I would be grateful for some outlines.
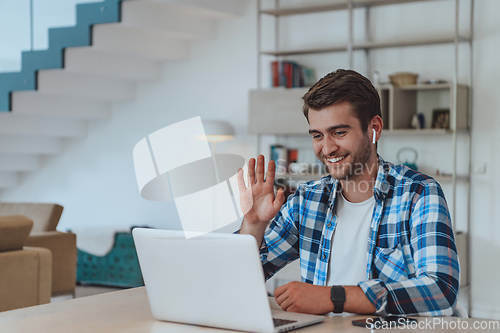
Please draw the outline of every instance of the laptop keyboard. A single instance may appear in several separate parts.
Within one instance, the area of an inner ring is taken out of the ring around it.
[[[277,327],[289,324],[297,321],[293,320],[289,320],[283,319],[273,318],[274,327]]]

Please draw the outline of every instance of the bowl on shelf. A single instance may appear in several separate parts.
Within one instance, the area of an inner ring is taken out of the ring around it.
[[[398,73],[390,74],[389,77],[390,81],[393,85],[397,86],[401,86],[412,85],[416,84],[419,75],[415,73],[407,72],[396,72]]]

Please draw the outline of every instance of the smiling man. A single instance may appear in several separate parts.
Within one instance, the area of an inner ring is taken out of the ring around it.
[[[283,191],[274,192],[275,163],[269,162],[266,176],[263,155],[249,161],[248,184],[244,183],[242,169],[238,175],[241,205],[245,214],[240,233],[253,234],[259,246],[266,279],[290,262],[300,257],[301,282],[291,282],[274,290],[276,301],[286,311],[317,314],[350,312],[363,314],[378,313],[436,315],[452,315],[459,287],[459,268],[453,232],[445,198],[440,185],[432,178],[401,165],[394,165],[383,160],[377,153],[377,142],[381,135],[383,127],[378,93],[368,79],[353,70],[338,70],[323,77],[305,94],[303,112],[308,122],[314,153],[326,165],[329,175],[319,180],[304,183],[285,201]]]

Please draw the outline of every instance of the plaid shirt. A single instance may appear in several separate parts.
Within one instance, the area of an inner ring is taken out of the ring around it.
[[[379,158],[379,167],[374,189],[375,207],[373,212],[367,244],[368,258],[366,269],[366,279],[358,284],[368,298],[376,307],[377,313],[436,315],[452,315],[459,287],[459,266],[454,237],[447,205],[440,185],[432,178],[412,170],[402,165],[394,165]],[[327,176],[317,181],[313,181],[300,185],[296,192],[289,197],[266,231],[260,253],[266,280],[289,262],[299,258],[302,281],[322,286],[326,285],[329,260],[331,255],[332,239],[336,226],[335,205],[336,193],[339,188],[337,179]]]

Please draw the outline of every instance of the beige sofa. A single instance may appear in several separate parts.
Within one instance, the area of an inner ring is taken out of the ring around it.
[[[50,303],[51,291],[52,259],[51,252],[46,248],[23,247],[25,241],[33,225],[31,220],[23,216],[0,216],[0,311],[4,311],[24,307],[47,303]]]
[[[76,266],[77,260],[76,237],[74,233],[55,231],[64,207],[56,204],[40,203],[5,203],[0,203],[0,216],[11,215],[22,215],[27,217],[33,221],[33,228],[24,245],[49,249],[52,253],[53,262],[52,269],[52,296],[64,294],[74,294],[76,282]]]

